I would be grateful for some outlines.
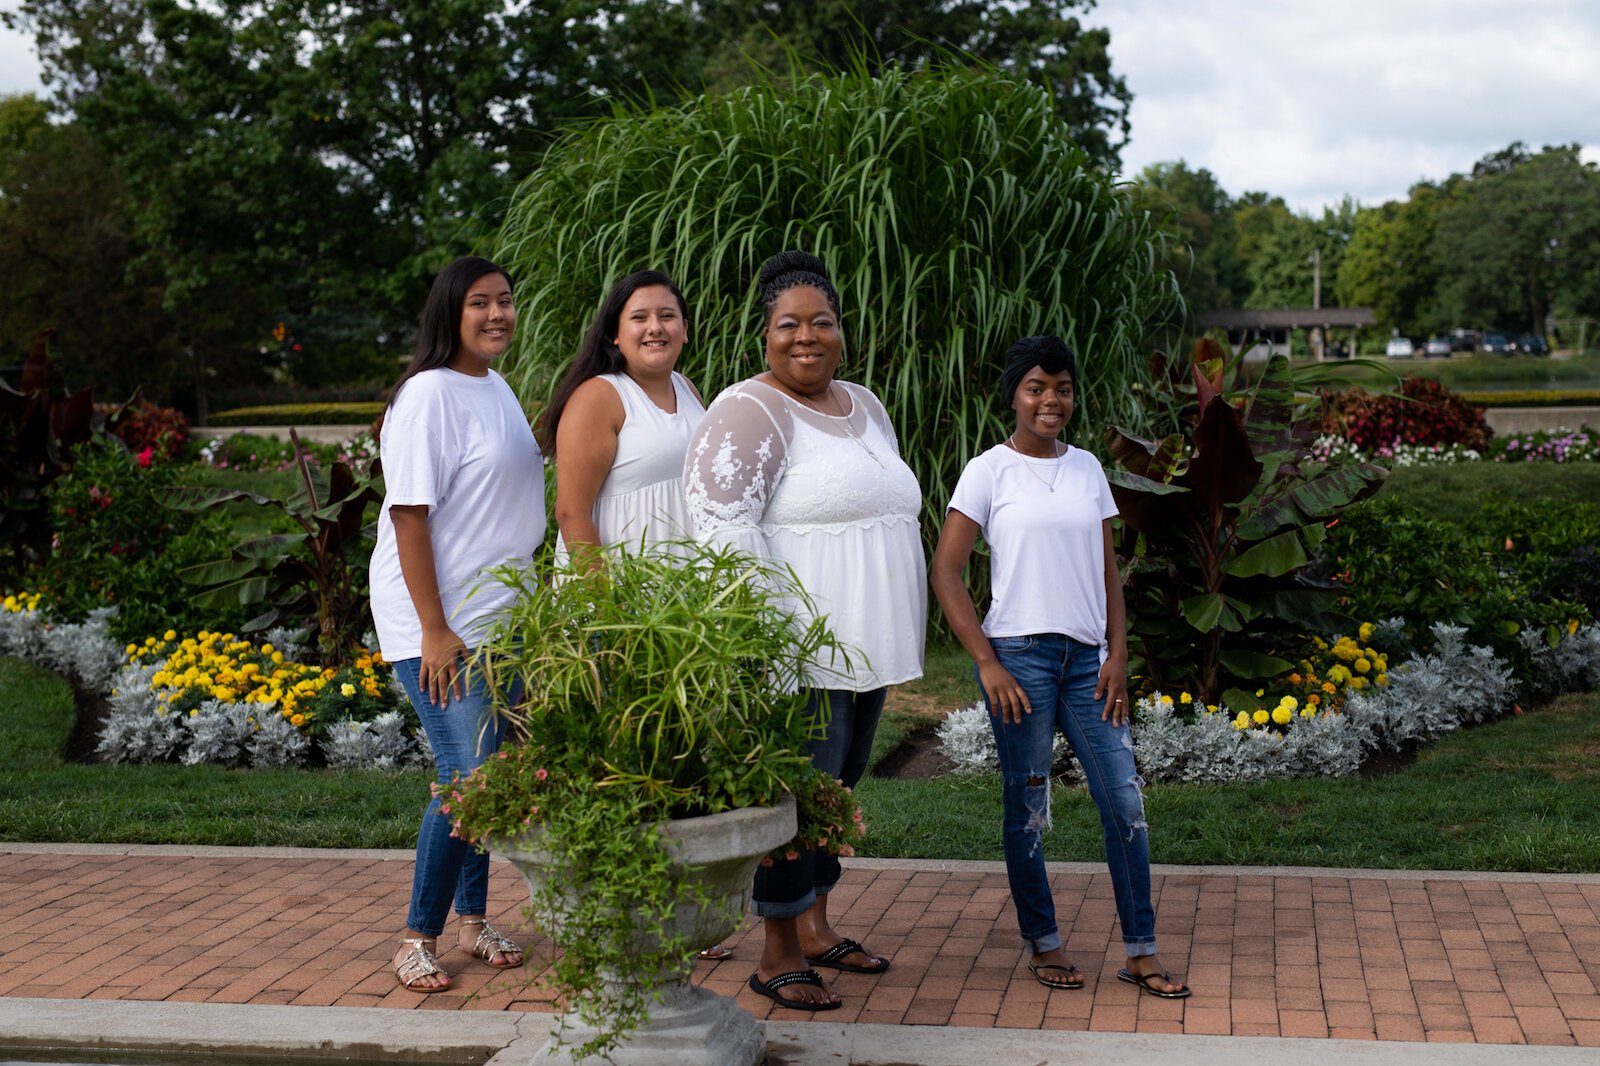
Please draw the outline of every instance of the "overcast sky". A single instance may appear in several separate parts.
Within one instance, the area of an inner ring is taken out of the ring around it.
[[[1600,161],[1600,0],[1102,0],[1083,21],[1111,28],[1113,66],[1133,91],[1132,141],[1123,152],[1124,171],[1131,176],[1150,163],[1180,159],[1212,171],[1231,195],[1258,189],[1281,195],[1298,210],[1315,211],[1348,193],[1367,205],[1402,197],[1416,180],[1441,178],[1518,139],[1532,145],[1582,143],[1588,160]],[[0,92],[43,91],[29,42],[0,26]],[[14,9],[16,0],[0,0],[0,10]]]

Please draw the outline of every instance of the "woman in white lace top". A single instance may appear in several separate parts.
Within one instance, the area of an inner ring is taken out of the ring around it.
[[[685,299],[670,278],[657,270],[643,270],[628,275],[614,286],[596,315],[569,370],[555,392],[540,426],[545,453],[555,459],[557,470],[556,520],[560,531],[557,544],[558,563],[580,547],[614,546],[633,550],[691,536],[680,477],[691,434],[705,410],[697,390],[675,367],[687,339],[688,319]]]
[[[925,569],[919,529],[921,494],[915,476],[902,459],[885,409],[867,388],[833,379],[843,351],[838,295],[819,259],[803,252],[784,252],[767,263],[760,274],[768,370],[720,393],[695,432],[684,473],[686,499],[695,534],[701,541],[729,545],[788,566],[850,655],[811,664],[811,713],[828,709],[827,735],[811,747],[814,764],[853,787],[864,771],[887,686],[921,677],[926,607]],[[822,965],[849,972],[881,973],[890,963],[834,931],[828,921],[826,897],[841,875],[837,858],[818,851],[759,870],[754,888],[755,912],[765,920],[764,952],[749,986],[782,1005],[807,1010],[834,1009],[840,1002],[810,965]]]

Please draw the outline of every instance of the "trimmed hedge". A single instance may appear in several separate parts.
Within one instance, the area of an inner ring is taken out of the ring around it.
[[[1550,390],[1462,391],[1457,394],[1469,403],[1483,407],[1555,407],[1600,405],[1600,389],[1558,389]]]
[[[383,413],[385,405],[380,401],[348,403],[310,403],[236,408],[211,414],[207,420],[207,427],[253,426],[334,425],[352,424],[369,425]]]

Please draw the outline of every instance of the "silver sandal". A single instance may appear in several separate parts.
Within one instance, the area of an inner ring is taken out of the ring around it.
[[[504,969],[516,968],[523,963],[523,949],[488,923],[486,918],[460,920],[463,925],[481,927],[470,953],[473,957],[483,960],[495,968]],[[497,954],[508,957],[514,954],[518,957],[515,962],[494,963],[492,959]]]
[[[401,942],[410,945],[410,949],[394,967],[395,976],[401,985],[409,990],[425,994],[448,990],[450,977],[438,964],[437,958],[427,945],[431,942],[425,939],[406,939]],[[445,985],[418,987],[417,982],[426,977],[442,974],[446,981]]]

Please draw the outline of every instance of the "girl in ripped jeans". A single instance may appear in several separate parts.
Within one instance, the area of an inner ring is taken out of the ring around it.
[[[1001,392],[1015,413],[1015,430],[1006,440],[969,461],[953,494],[932,564],[931,585],[953,630],[975,661],[975,674],[991,716],[1003,777],[1003,842],[1009,880],[1023,938],[1032,954],[1027,966],[1039,982],[1053,989],[1082,989],[1085,978],[1065,956],[1041,847],[1042,832],[1050,825],[1049,784],[1055,732],[1064,733],[1082,765],[1105,832],[1107,857],[1127,958],[1117,976],[1156,997],[1183,998],[1191,992],[1158,961],[1141,784],[1134,763],[1126,679],[1125,610],[1120,576],[1111,544],[1110,519],[1117,513],[1104,472],[1094,455],[1060,442],[1074,411],[1075,355],[1059,337],[1022,338],[1007,351]],[[992,600],[981,625],[963,575],[980,533],[990,548]]]

